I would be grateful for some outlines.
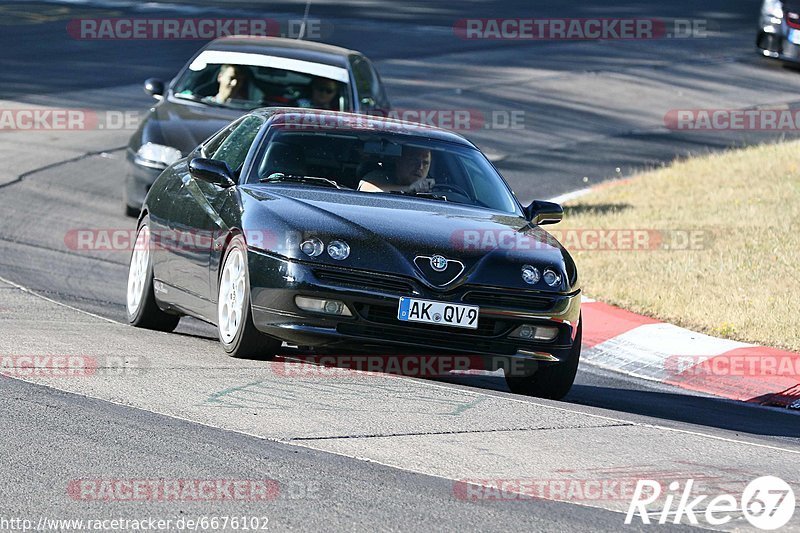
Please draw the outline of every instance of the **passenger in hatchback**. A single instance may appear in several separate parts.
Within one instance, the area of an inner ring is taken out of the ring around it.
[[[313,78],[310,84],[310,98],[305,98],[297,100],[297,107],[339,111],[338,85],[335,80],[317,76]]]

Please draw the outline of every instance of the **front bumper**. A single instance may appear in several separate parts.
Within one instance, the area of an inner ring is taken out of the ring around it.
[[[535,291],[521,291],[492,287],[464,285],[447,291],[433,291],[413,278],[318,265],[282,258],[251,249],[248,255],[254,325],[262,332],[298,346],[350,351],[356,353],[470,354],[477,357],[523,359],[535,364],[562,362],[571,356],[580,316],[580,293],[564,294],[548,294]],[[478,329],[472,330],[443,326],[402,322],[396,319],[400,296],[481,306]],[[303,311],[296,307],[294,300],[297,295],[334,299],[345,302],[353,317],[332,316]],[[509,334],[521,324],[557,326],[558,334],[554,340],[546,342],[510,338]]]
[[[127,206],[137,209],[140,209],[143,204],[149,190],[157,178],[166,167],[149,166],[141,163],[136,157],[134,152],[129,149],[126,155],[128,170],[125,180],[124,201]]]
[[[766,57],[792,63],[800,63],[800,45],[794,43],[789,40],[785,28],[781,25],[765,25],[757,35],[756,44],[757,48],[762,55]]]

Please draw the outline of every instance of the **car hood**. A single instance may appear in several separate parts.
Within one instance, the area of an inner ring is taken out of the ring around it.
[[[193,102],[175,102],[168,99],[163,101],[152,109],[147,123],[148,133],[147,138],[143,138],[142,143],[153,142],[177,148],[185,155],[190,152],[208,137],[248,111],[231,109],[205,105]]]
[[[333,266],[412,276],[434,288],[452,288],[465,283],[517,288],[524,290],[538,289],[565,292],[574,290],[577,279],[572,258],[559,242],[540,227],[532,227],[520,216],[451,203],[390,195],[339,191],[292,185],[246,186],[243,191],[244,229],[260,236],[265,228],[269,228],[270,238],[255,245],[291,258]],[[334,260],[326,253],[312,259],[300,251],[298,244],[313,237],[321,239],[326,245],[335,239],[347,241],[351,248],[351,255],[343,261]],[[554,289],[542,283],[532,286],[523,281],[520,270],[525,265],[533,265],[543,272],[548,267],[559,273],[564,283]],[[435,271],[429,258],[439,254],[449,261],[444,273]]]

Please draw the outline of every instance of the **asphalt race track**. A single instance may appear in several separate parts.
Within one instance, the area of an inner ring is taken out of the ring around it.
[[[383,530],[581,531],[660,528],[640,523],[623,524],[630,500],[617,494],[549,493],[543,498],[495,498],[475,491],[467,480],[545,481],[582,486],[646,479],[694,481],[711,495],[740,493],[755,478],[773,474],[800,488],[800,420],[796,413],[723,401],[581,365],[576,386],[562,403],[511,395],[498,375],[457,375],[434,381],[355,372],[297,373],[290,359],[267,362],[229,360],[218,345],[214,327],[185,318],[175,335],[150,332],[125,326],[124,298],[129,250],[76,250],[68,236],[77,229],[134,229],[121,207],[124,150],[132,128],[101,122],[106,127],[77,131],[0,131],[0,355],[55,355],[93,358],[101,366],[92,375],[65,377],[47,375],[1,378],[0,530],[14,530],[1,520],[28,519],[44,530],[49,519],[183,519],[218,516],[267,517],[270,530]],[[761,60],[753,51],[758,0],[646,2],[618,1],[613,9],[583,0],[569,3],[535,0],[419,2],[317,2],[310,14],[324,21],[325,41],[363,51],[376,62],[397,108],[479,110],[484,117],[516,113],[525,119],[519,129],[484,123],[464,133],[490,155],[522,200],[552,197],[690,154],[778,139],[779,135],[753,132],[694,132],[669,130],[663,117],[672,109],[794,107],[800,103],[800,72]],[[305,2],[177,2],[166,5],[111,2],[0,2],[0,96],[2,109],[44,107],[92,110],[105,115],[134,117],[153,102],[140,89],[145,77],[169,79],[201,43],[197,41],[92,41],[71,38],[66,23],[80,17],[138,17],[261,16],[284,21],[301,17]],[[458,18],[521,17],[645,17],[707,20],[707,36],[641,41],[470,41],[454,37],[453,25]],[[81,480],[268,480],[280,489],[265,501],[244,498],[170,501],[92,500],[72,490]],[[730,523],[705,528],[756,530],[738,514]],[[784,528],[800,531],[800,512]]]

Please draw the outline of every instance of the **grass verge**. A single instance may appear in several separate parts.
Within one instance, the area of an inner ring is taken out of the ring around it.
[[[565,205],[565,221],[551,228],[575,257],[586,295],[613,305],[716,336],[800,351],[800,155],[800,141],[748,148],[679,161],[661,169],[647,172],[625,181],[603,186]]]

